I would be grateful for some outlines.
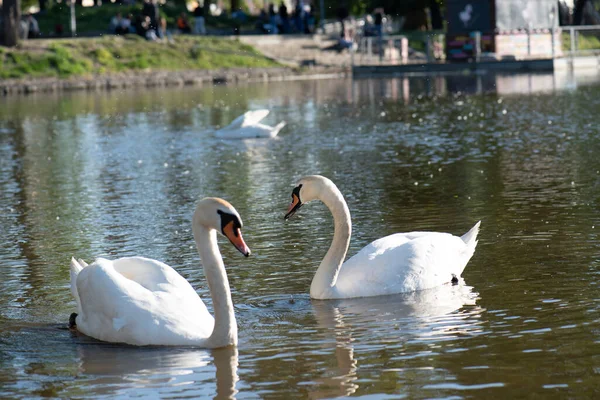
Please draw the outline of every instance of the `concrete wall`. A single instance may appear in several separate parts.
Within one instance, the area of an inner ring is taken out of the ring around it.
[[[600,55],[592,55],[588,56],[579,56],[571,58],[567,57],[554,60],[554,70],[565,70],[569,69],[578,70],[600,70]]]

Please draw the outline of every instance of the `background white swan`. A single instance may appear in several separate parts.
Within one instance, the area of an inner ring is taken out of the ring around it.
[[[263,109],[250,111],[237,118],[229,125],[219,130],[215,131],[214,135],[219,138],[228,139],[270,138],[274,138],[285,125],[286,123],[283,121],[273,127],[268,125],[262,124],[259,122],[269,114],[269,110]]]
[[[214,320],[192,286],[171,267],[159,261],[141,257],[130,257],[111,260],[100,258],[89,266],[82,260],[71,259],[71,291],[77,302],[78,315],[70,320],[80,332],[100,340],[138,345],[191,345],[208,348],[214,348],[237,344],[237,328],[228,280],[223,262],[218,248],[216,230],[221,231],[244,256],[251,254],[241,235],[242,220],[236,210],[226,201],[216,198],[205,198],[199,202],[193,216],[192,229],[198,251],[202,260],[214,307]]]
[[[423,232],[398,233],[381,238],[368,245],[344,263],[351,236],[351,222],[349,210],[341,192],[331,180],[322,176],[315,175],[301,178],[292,193],[292,200],[285,218],[290,218],[304,203],[314,200],[321,200],[330,210],[334,219],[334,237],[330,248],[321,263],[311,283],[310,296],[316,299],[332,299],[374,296],[408,292],[432,288],[440,285],[457,281],[475,250],[480,221],[462,237],[457,237],[447,233]]]

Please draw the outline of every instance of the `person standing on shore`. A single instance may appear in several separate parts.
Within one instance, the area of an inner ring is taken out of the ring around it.
[[[177,28],[181,34],[188,34],[192,33],[192,30],[188,22],[188,20],[187,16],[185,12],[182,12],[178,18],[176,24],[177,22]]]
[[[270,28],[270,33],[272,34],[276,34],[278,33],[277,22],[277,13],[275,12],[274,5],[273,3],[269,3],[268,9]]]
[[[156,0],[144,0],[142,11],[142,15],[148,17],[150,21],[149,28],[155,30],[153,31],[158,32],[158,19],[160,15],[159,13],[158,4]]]
[[[381,7],[374,9],[374,21],[375,29],[377,37],[381,40],[383,36],[383,22],[384,12],[382,7]]]
[[[375,30],[377,37],[379,56],[380,60],[384,57],[383,40],[383,24],[384,12],[382,7],[374,9],[374,20]]]
[[[194,34],[198,34],[205,35],[206,33],[205,22],[204,11],[204,7],[199,2],[193,12],[194,18]]]
[[[280,26],[279,24],[278,29],[281,33],[285,34],[290,33],[290,26],[289,17],[287,9],[287,7],[283,1],[282,1],[280,5],[278,10]]]

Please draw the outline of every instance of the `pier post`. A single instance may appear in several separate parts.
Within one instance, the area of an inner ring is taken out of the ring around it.
[[[481,33],[480,31],[477,31],[473,32],[474,45],[473,50],[473,54],[476,62],[479,62],[481,57]]]

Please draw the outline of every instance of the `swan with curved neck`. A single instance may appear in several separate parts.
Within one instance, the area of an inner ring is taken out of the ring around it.
[[[217,231],[226,236],[238,251],[247,256],[251,253],[241,236],[242,220],[234,207],[224,200],[217,198],[205,198],[199,202],[193,216],[192,229],[198,252],[202,261],[214,309],[214,319],[189,282],[168,265],[156,260],[140,257],[129,257],[112,260],[99,258],[89,266],[82,260],[71,259],[71,289],[77,304],[78,314],[73,314],[70,323],[72,327],[84,334],[103,341],[142,345],[188,345],[209,348],[217,348],[237,344],[237,327],[228,279],[217,242]]]
[[[332,213],[334,221],[334,232],[332,244],[319,266],[310,286],[310,297],[317,299],[333,299],[376,296],[424,290],[445,284],[456,283],[475,250],[480,221],[462,237],[440,232],[414,232],[393,234],[374,241],[345,262],[351,235],[351,221],[349,209],[340,191],[332,181],[323,176],[315,175],[301,178],[292,192],[292,202],[284,219],[290,218],[304,203],[320,199]]]

